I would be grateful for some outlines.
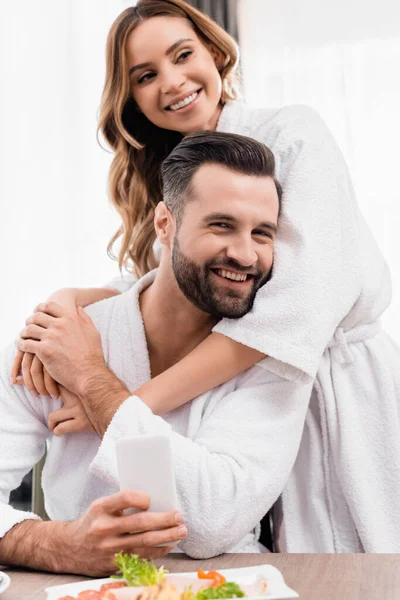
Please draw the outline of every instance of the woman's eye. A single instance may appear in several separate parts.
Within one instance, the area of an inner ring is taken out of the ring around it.
[[[154,73],[145,73],[145,74],[141,76],[138,80],[139,85],[140,84],[143,83],[147,81],[154,76]]]
[[[194,52],[192,51],[183,51],[178,57],[177,61],[181,61],[181,59],[185,60]]]

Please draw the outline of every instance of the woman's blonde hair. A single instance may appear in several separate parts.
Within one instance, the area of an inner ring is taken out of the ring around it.
[[[131,94],[126,49],[128,36],[143,21],[156,16],[169,16],[187,18],[200,39],[208,46],[212,46],[219,50],[225,58],[222,66],[218,68],[222,81],[221,103],[239,96],[238,49],[234,41],[227,32],[210,18],[182,0],[139,0],[136,6],[128,8],[121,13],[112,26],[107,39],[106,56],[106,75],[99,116],[99,129],[115,154],[110,168],[109,179],[109,194],[111,202],[118,212],[122,220],[122,225],[109,242],[108,252],[111,257],[117,258],[113,253],[114,244],[122,236],[122,241],[118,256],[119,266],[136,272],[139,277],[158,265],[153,252],[155,233],[153,224],[154,208],[162,198],[160,166],[162,162],[183,137],[181,133],[160,128],[151,122],[138,110]]]

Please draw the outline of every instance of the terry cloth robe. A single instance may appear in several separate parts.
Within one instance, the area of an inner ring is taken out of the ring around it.
[[[266,144],[275,154],[277,178],[284,188],[272,279],[258,292],[252,312],[237,320],[223,319],[213,330],[266,354],[265,365],[291,389],[292,382],[315,381],[298,459],[281,499],[281,514],[277,522],[279,549],[294,552],[400,552],[400,351],[381,328],[379,318],[390,303],[391,287],[387,266],[358,208],[349,174],[342,155],[325,123],[314,110],[305,106],[291,106],[279,109],[250,109],[238,102],[229,102],[222,110],[217,130],[250,136]],[[130,287],[129,276],[124,282],[113,280],[108,287]]]
[[[36,399],[22,386],[11,386],[9,376],[15,349],[11,345],[0,358],[0,537],[18,522],[34,516],[7,506],[10,491],[18,486],[23,477],[42,455],[46,439],[50,443],[43,474],[43,486],[46,510],[51,519],[68,521],[78,519],[95,499],[118,491],[115,449],[115,441],[120,438],[144,434],[165,433],[171,441],[179,504],[189,531],[188,537],[179,546],[180,550],[195,558],[208,558],[227,551],[258,552],[258,523],[280,495],[293,465],[300,442],[308,401],[297,384],[292,383],[292,393],[282,394],[282,379],[269,371],[260,363],[234,379],[200,396],[191,402],[161,417],[157,416],[136,396],[129,397],[116,412],[102,440],[92,431],[53,437],[46,425],[49,413],[60,407],[60,402],[43,397]],[[105,359],[113,372],[132,392],[150,379],[150,366],[145,333],[138,300],[140,291],[150,283],[155,275],[152,271],[127,293],[92,305],[86,308],[101,335]],[[312,384],[305,384],[309,395]]]

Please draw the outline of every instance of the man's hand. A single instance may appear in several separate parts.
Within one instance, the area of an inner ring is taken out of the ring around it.
[[[16,525],[0,539],[0,561],[4,564],[22,566],[61,573],[73,573],[99,577],[109,575],[117,571],[114,559],[115,552],[135,553],[144,558],[157,558],[165,556],[176,544],[187,536],[187,529],[183,524],[182,515],[176,511],[161,513],[140,512],[126,517],[122,511],[128,508],[136,508],[142,511],[147,511],[150,505],[150,496],[139,491],[122,491],[110,496],[96,500],[78,521],[68,523],[53,521],[44,522],[36,521],[25,521]],[[170,545],[165,547],[156,547],[165,543]]]
[[[48,420],[48,425],[53,434],[59,436],[69,433],[81,431],[94,431],[94,428],[88,417],[80,399],[74,394],[62,386],[59,386],[60,390],[60,395],[64,405],[59,409],[50,413]]]
[[[77,395],[84,389],[88,377],[93,378],[97,372],[103,372],[106,367],[103,354],[100,335],[89,316],[79,306],[76,313],[70,311],[54,302],[48,302],[38,306],[35,313],[27,320],[27,325],[21,333],[21,339],[18,344],[19,351],[35,354],[42,363],[52,378]]]
[[[121,512],[125,509],[134,507],[144,511],[148,510],[150,503],[150,497],[143,492],[129,491],[122,491],[114,495],[96,500],[85,514],[77,521],[70,524],[68,535],[70,540],[69,547],[69,557],[73,564],[72,571],[94,576],[106,575],[115,572],[114,554],[120,551],[137,554],[145,558],[153,558],[162,557],[170,551],[171,547],[156,547],[165,543],[173,546],[187,536],[187,528],[183,524],[183,519],[181,514],[175,511],[164,513],[152,513],[142,512],[126,516]]]

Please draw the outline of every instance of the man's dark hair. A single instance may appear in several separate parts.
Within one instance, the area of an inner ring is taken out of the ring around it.
[[[186,203],[191,197],[191,184],[193,177],[198,169],[205,164],[218,164],[245,175],[266,176],[273,178],[277,191],[280,205],[282,193],[281,186],[275,178],[275,161],[273,153],[263,144],[251,138],[236,134],[211,131],[201,131],[186,136],[172,151],[162,164],[161,169],[164,202],[174,215],[179,226],[182,220]]]

